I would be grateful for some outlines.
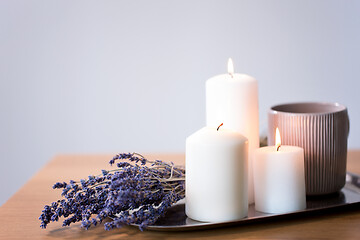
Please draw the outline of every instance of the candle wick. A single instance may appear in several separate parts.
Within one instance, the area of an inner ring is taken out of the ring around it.
[[[231,73],[228,74],[232,77],[230,78],[234,78],[233,74]]]
[[[281,145],[278,145],[277,148],[277,150],[278,152]]]
[[[217,132],[219,129],[223,124],[222,122],[217,128]]]

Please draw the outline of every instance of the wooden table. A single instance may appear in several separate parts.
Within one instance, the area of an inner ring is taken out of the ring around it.
[[[61,227],[62,222],[51,223],[46,230],[41,229],[38,218],[45,204],[49,204],[59,198],[61,190],[52,190],[52,184],[58,181],[84,178],[91,174],[97,174],[102,169],[109,169],[108,161],[113,155],[59,155],[52,160],[30,180],[0,208],[0,239],[202,239],[322,239],[360,239],[360,207],[341,212],[318,214],[314,216],[303,217],[296,219],[277,220],[270,222],[257,223],[233,227],[209,230],[186,232],[166,232],[140,231],[134,227],[126,227],[110,231],[105,231],[102,224],[87,231],[80,228],[78,223],[68,227]],[[360,174],[360,150],[351,150],[348,157],[348,171]],[[150,159],[160,159],[174,162],[182,165],[184,161],[184,154],[152,154],[146,156]]]

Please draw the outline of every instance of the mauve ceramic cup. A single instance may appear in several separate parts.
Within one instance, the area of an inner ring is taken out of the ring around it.
[[[349,121],[347,109],[344,105],[333,103],[305,102],[307,103],[294,103],[279,105],[272,107],[268,114],[268,145],[275,145],[275,131],[277,127],[279,128],[281,139],[283,145],[292,145],[304,148],[306,191],[307,195],[321,195],[333,193],[338,191],[345,185],[347,154],[347,140],[349,132]]]

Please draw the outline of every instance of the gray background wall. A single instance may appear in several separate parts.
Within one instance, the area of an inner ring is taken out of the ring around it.
[[[164,1],[133,1],[68,1],[2,0],[0,4],[0,142],[0,205],[4,202],[39,169],[57,153],[113,153],[125,151],[152,152],[183,152],[185,138],[205,124],[205,81],[212,76],[226,72],[227,57],[233,57],[236,72],[248,73],[259,80],[260,130],[266,127],[266,112],[269,107],[279,103],[299,101],[335,101],[348,105],[351,121],[349,148],[360,148],[360,142],[357,138],[360,132],[359,92],[360,82],[360,1],[303,0],[291,1]]]

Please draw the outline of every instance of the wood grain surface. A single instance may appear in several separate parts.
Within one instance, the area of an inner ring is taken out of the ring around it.
[[[209,230],[185,232],[168,232],[140,231],[134,227],[125,227],[111,231],[105,231],[102,224],[87,231],[80,228],[78,223],[68,227],[61,227],[61,221],[49,224],[46,230],[41,229],[38,218],[45,204],[49,204],[59,198],[61,190],[53,190],[52,185],[58,181],[84,178],[91,174],[98,174],[101,169],[109,169],[108,162],[113,155],[58,155],[35,175],[15,194],[0,208],[0,239],[127,239],[242,239],[360,239],[360,207],[345,210],[292,219],[287,219]],[[351,150],[348,155],[348,171],[360,174],[360,150]],[[147,154],[148,159],[160,159],[173,162],[180,165],[184,163],[184,154]]]

